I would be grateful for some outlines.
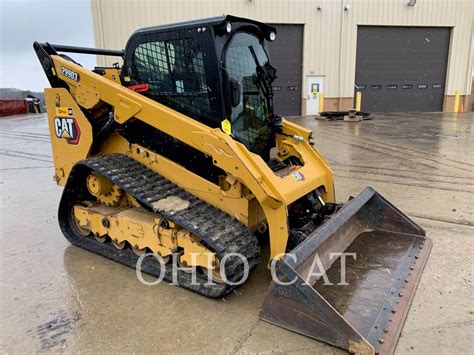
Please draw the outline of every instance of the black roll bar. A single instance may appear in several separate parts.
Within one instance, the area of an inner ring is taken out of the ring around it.
[[[43,48],[48,46],[52,48],[58,52],[64,52],[84,54],[98,55],[113,56],[124,57],[124,50],[118,50],[102,49],[86,47],[71,46],[65,45],[55,44],[43,43],[39,43]]]

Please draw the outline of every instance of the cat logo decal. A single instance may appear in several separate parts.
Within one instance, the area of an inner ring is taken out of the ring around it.
[[[77,145],[79,141],[80,137],[80,130],[78,124],[74,118],[70,118],[56,117],[54,120],[54,126],[56,137],[66,139],[69,144]]]

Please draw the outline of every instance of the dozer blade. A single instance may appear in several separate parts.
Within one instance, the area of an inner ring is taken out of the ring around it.
[[[357,197],[348,202],[326,222],[318,228],[302,243],[278,262],[275,271],[278,281],[272,281],[260,313],[260,319],[347,350],[353,353],[372,354],[391,354],[394,350],[432,244],[423,230],[373,189],[368,187]],[[345,259],[345,280],[341,279],[341,264],[344,265],[344,258],[336,257],[334,253],[355,253],[356,260],[348,254]],[[321,274],[324,270],[330,285]]]

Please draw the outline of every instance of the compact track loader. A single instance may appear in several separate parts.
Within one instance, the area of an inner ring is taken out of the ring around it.
[[[264,44],[276,40],[275,28],[255,21],[231,16],[221,17],[142,29],[132,34],[123,51],[83,48],[34,42],[34,48],[51,86],[45,92],[54,161],[56,183],[64,187],[59,209],[59,224],[64,235],[73,244],[135,268],[138,258],[148,251],[162,258],[163,264],[152,258],[143,258],[142,270],[153,275],[164,273],[166,281],[177,277],[178,285],[209,297],[221,297],[230,292],[244,275],[246,268],[253,270],[260,261],[260,243],[268,236],[274,276],[260,314],[261,319],[356,353],[391,353],[394,349],[432,244],[422,229],[370,187],[343,205],[336,204],[333,174],[325,160],[315,149],[311,131],[281,118],[273,110],[272,84],[277,74],[267,55]],[[124,64],[87,70],[65,53],[119,56]],[[181,268],[173,274],[173,262]]]

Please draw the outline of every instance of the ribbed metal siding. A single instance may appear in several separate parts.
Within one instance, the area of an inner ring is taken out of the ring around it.
[[[451,28],[441,27],[371,26],[358,26],[358,43],[356,65],[356,84],[363,95],[362,110],[370,112],[388,112],[421,111],[429,112],[442,111],[445,87],[446,72]]]
[[[218,15],[225,13],[252,18],[269,23],[294,24],[304,24],[303,80],[306,75],[326,75],[325,85],[326,97],[353,97],[357,40],[357,25],[408,26],[430,26],[453,27],[446,84],[446,94],[453,95],[456,90],[460,90],[462,94],[470,94],[471,88],[473,55],[474,0],[419,0],[414,7],[407,7],[408,0],[248,0],[120,0],[92,0],[96,46],[103,48],[123,48],[130,34],[136,29],[141,27]],[[99,64],[111,64],[112,60],[105,62],[104,58],[99,58]],[[344,4],[351,4],[350,11],[344,11]],[[322,9],[317,9],[320,4]]]
[[[279,24],[274,25],[278,34],[277,39],[273,42],[267,43],[266,47],[272,63],[278,69],[277,78],[273,83],[274,103],[275,111],[278,115],[285,116],[296,116],[301,114],[301,99],[303,94],[302,81],[302,75],[303,33],[304,29],[302,25],[284,25]],[[287,53],[293,53],[289,57]]]

